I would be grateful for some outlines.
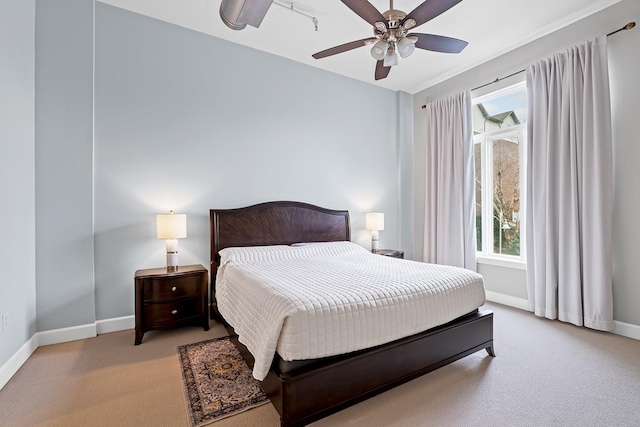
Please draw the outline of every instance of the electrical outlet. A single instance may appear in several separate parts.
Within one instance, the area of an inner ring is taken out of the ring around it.
[[[6,330],[8,327],[9,326],[8,313],[4,313],[3,312],[1,321],[2,327],[2,331]]]

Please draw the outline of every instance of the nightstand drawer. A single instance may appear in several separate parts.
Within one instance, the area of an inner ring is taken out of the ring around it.
[[[176,271],[169,271],[165,268],[158,268],[138,270],[134,274],[135,288],[135,345],[139,345],[142,341],[144,334],[148,331],[156,329],[165,329],[192,324],[202,326],[205,331],[209,330],[208,306],[207,305],[209,288],[208,271],[204,266],[198,264],[179,266]]]
[[[172,278],[170,281],[162,278],[152,278],[144,280],[144,292],[145,302],[154,301],[162,301],[171,300],[182,297],[199,295],[202,285],[202,275],[192,275],[190,276]]]
[[[200,301],[198,298],[191,298],[178,301],[172,301],[160,303],[146,304],[144,311],[144,320],[145,324],[148,328],[163,327],[170,327],[184,320],[201,316]]]

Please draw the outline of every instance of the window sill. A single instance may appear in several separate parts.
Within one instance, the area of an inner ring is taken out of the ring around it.
[[[526,263],[522,261],[516,260],[511,260],[502,258],[482,256],[477,256],[477,264],[483,264],[503,267],[522,270],[526,270]]]

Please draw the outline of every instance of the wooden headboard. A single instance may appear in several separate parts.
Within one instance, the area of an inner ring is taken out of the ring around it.
[[[276,201],[263,203],[236,209],[210,209],[211,250],[210,254],[212,283],[215,283],[216,270],[219,264],[219,251],[227,247],[259,246],[272,245],[288,245],[300,242],[350,241],[350,227],[349,212],[345,210],[332,210],[301,202],[283,201]]]

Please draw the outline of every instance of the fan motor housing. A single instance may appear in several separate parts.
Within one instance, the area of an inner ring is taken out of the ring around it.
[[[383,13],[383,15],[387,21],[387,25],[389,29],[394,29],[399,28],[401,21],[405,18],[407,14],[400,10],[392,9]]]

